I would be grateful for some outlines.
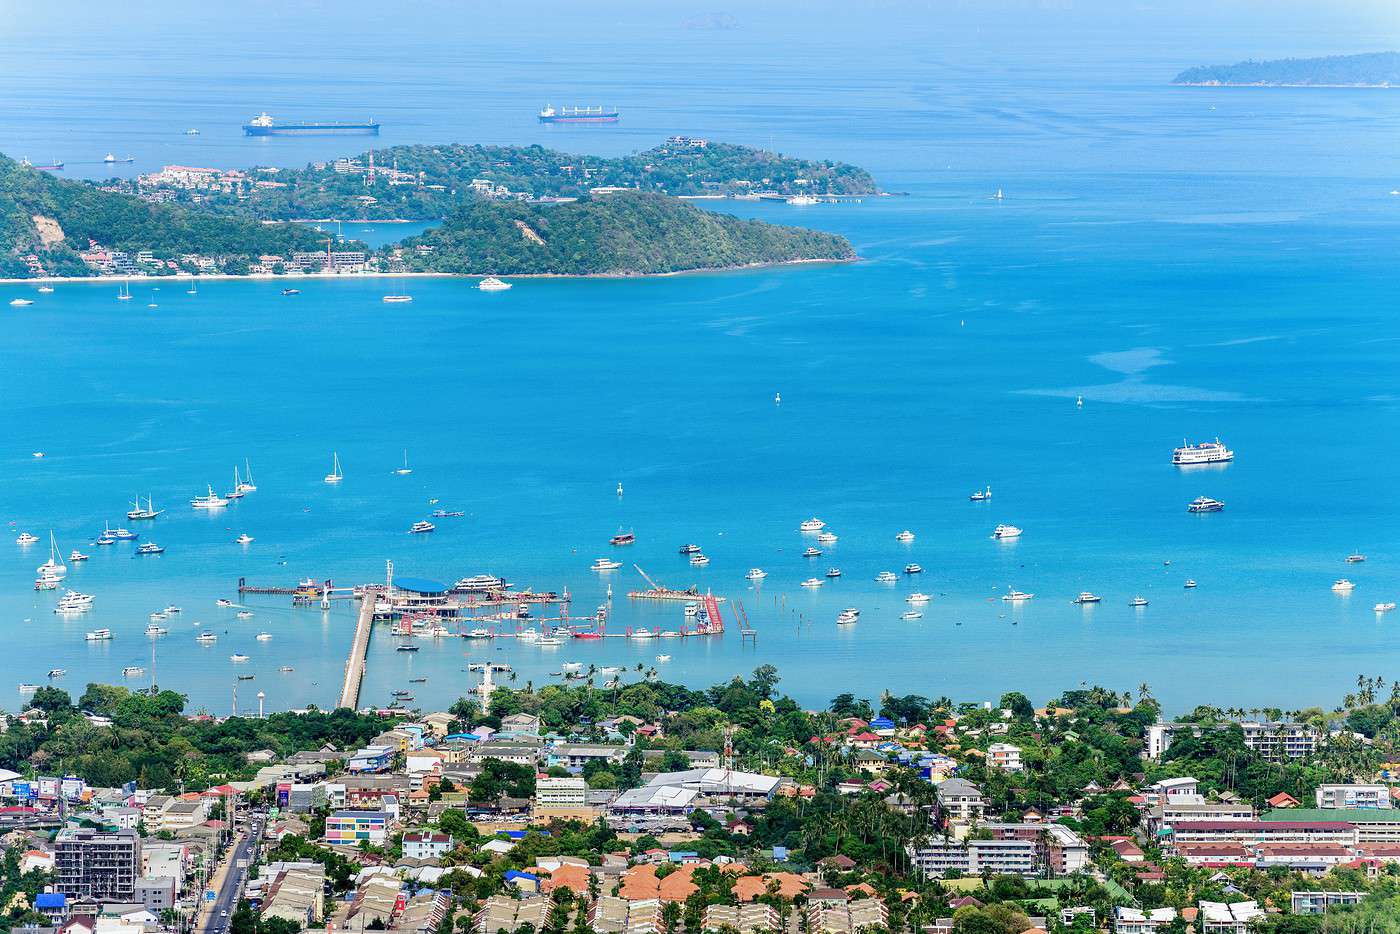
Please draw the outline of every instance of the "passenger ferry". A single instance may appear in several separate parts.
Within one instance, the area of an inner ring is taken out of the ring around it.
[[[1137,608],[1148,606],[1149,601],[1139,595],[1134,597],[1129,603],[1129,606]]]
[[[610,544],[614,546],[624,546],[634,544],[636,539],[634,531],[620,532],[611,537]]]
[[[755,581],[765,579],[768,573],[760,568],[751,568],[746,575],[746,579]]]
[[[1193,444],[1183,440],[1183,446],[1173,449],[1172,464],[1179,466],[1185,466],[1228,462],[1233,460],[1234,452],[1227,448],[1217,437],[1214,441],[1210,441]]]
[[[881,583],[893,583],[898,580],[897,576],[891,571],[883,571],[876,575],[875,581]]]
[[[1098,595],[1086,591],[1079,594],[1072,602],[1076,604],[1089,604],[1101,602],[1103,598]]]
[[[598,557],[591,566],[589,570],[598,571],[609,571],[619,569],[623,564],[619,561],[613,560],[603,557]]]
[[[112,639],[112,633],[110,629],[106,628],[101,628],[86,632],[85,639],[88,641],[106,641]]]
[[[895,537],[897,541],[905,543],[912,542],[915,540],[915,534],[908,530],[903,530],[896,535]]]
[[[504,590],[507,585],[503,578],[490,575],[476,575],[458,580],[452,589],[463,592],[484,592]]]
[[[1011,588],[1007,594],[1003,595],[1002,600],[1009,602],[1022,602],[1033,598],[1034,594],[1022,592]]]
[[[1188,506],[1188,512],[1195,513],[1204,513],[1217,512],[1223,509],[1225,504],[1221,501],[1202,496],[1193,500]]]
[[[1011,525],[1002,524],[995,527],[992,537],[996,539],[1003,540],[1018,538],[1022,535],[1022,529]]]
[[[804,532],[819,532],[825,527],[826,523],[819,518],[813,517],[800,523],[799,531]]]
[[[413,523],[409,530],[411,534],[419,534],[431,532],[435,530],[435,524],[425,520],[420,520]]]
[[[207,495],[194,497],[190,502],[191,506],[196,509],[206,509],[219,508],[227,506],[229,501],[225,498],[221,497],[214,492],[211,485],[207,485]]]

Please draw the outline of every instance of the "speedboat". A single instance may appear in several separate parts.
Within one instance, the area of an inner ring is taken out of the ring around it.
[[[301,294],[301,290],[294,288],[285,288],[280,291],[283,296],[292,296]]]
[[[408,643],[404,643],[396,646],[396,651],[403,652],[416,652],[420,650],[420,646]]]
[[[746,578],[750,580],[761,580],[767,577],[767,572],[760,568],[751,568],[746,575]]]
[[[1333,583],[1331,589],[1335,592],[1344,593],[1349,592],[1354,589],[1356,585],[1352,582],[1346,579],[1339,579]]]
[[[260,632],[254,637],[258,641],[270,641],[273,637],[271,633],[265,632]]]
[[[821,556],[823,554],[822,550],[815,547],[810,546],[804,550],[802,556],[806,558],[812,558]]]
[[[75,563],[89,560],[89,556],[75,549],[69,554],[68,561],[71,563]]]
[[[237,663],[245,662],[249,660],[249,656],[239,653],[230,655],[230,661]]]
[[[707,566],[710,562],[711,559],[703,554],[695,554],[690,557],[689,563],[693,566],[700,567]]]
[[[216,599],[216,606],[226,608],[233,607],[235,604],[230,600],[223,598]]]
[[[477,288],[482,291],[503,291],[512,288],[511,284],[493,276],[488,276],[478,283]]]
[[[110,629],[106,628],[101,628],[86,632],[85,639],[88,641],[106,641],[112,639],[112,634]]]
[[[15,298],[8,303],[12,306],[19,307],[29,306],[35,303],[31,300],[22,298]]]
[[[254,540],[254,538],[246,533],[242,533],[235,541],[237,544],[244,545],[251,544]]]
[[[225,498],[218,496],[213,490],[211,484],[207,488],[207,494],[203,496],[198,496],[190,501],[191,506],[196,509],[207,509],[218,508],[227,506],[229,501]]]
[[[590,570],[597,571],[609,571],[619,569],[622,565],[621,561],[612,560],[605,557],[598,557],[590,567]]]
[[[923,612],[916,610],[911,610],[902,613],[900,618],[907,621],[919,619],[923,617]]]
[[[1187,579],[1183,585],[1185,589],[1192,589],[1197,587],[1197,582],[1193,579]]]
[[[816,541],[821,544],[831,544],[838,541],[838,536],[834,533],[827,531],[822,531],[816,537]]]
[[[923,569],[918,563],[910,563],[905,566],[904,571],[905,575],[912,575],[922,573]]]
[[[1033,598],[1034,594],[1022,592],[1014,589],[1009,589],[1007,594],[1003,595],[1002,600],[1010,602],[1021,602]]]
[[[413,301],[412,296],[406,295],[385,295],[382,300],[385,303],[407,303]]]
[[[824,580],[817,578],[809,578],[809,579],[802,581],[800,586],[807,588],[817,588],[824,585]]]
[[[993,531],[992,537],[1001,540],[1018,538],[1022,533],[1021,529],[1011,525],[999,524]]]
[[[241,610],[236,614],[236,618],[241,619],[248,619],[253,618],[254,614],[252,611],[246,610]]]
[[[168,629],[160,626],[154,623],[151,623],[146,627],[145,632],[146,635],[152,637],[164,635],[168,633]]]
[[[290,666],[282,666],[279,668],[279,672],[284,673],[291,673],[295,671],[294,667]]]
[[[985,490],[979,491],[974,491],[969,497],[970,501],[977,502],[981,502],[990,499],[992,495],[990,486],[986,486]]]
[[[1129,607],[1144,607],[1148,605],[1149,601],[1139,595],[1134,597],[1129,603]]]
[[[153,542],[148,542],[140,545],[136,551],[136,555],[158,555],[164,552],[165,548]]]
[[[90,608],[95,600],[93,595],[70,590],[61,597],[54,609],[55,613],[81,612]]]
[[[204,631],[196,636],[196,641],[202,643],[208,644],[216,641],[217,637],[212,631]]]
[[[1091,592],[1086,591],[1080,593],[1072,602],[1076,604],[1089,604],[1101,602],[1102,597]]]
[[[144,668],[140,666],[128,666],[123,668],[122,673],[123,677],[136,677],[144,674]]]
[[[841,568],[832,567],[827,570],[826,575],[827,578],[832,579],[841,577],[842,573]]]
[[[929,602],[932,598],[928,595],[921,592],[915,592],[910,594],[906,598],[906,602],[913,604],[920,604]]]
[[[435,530],[435,524],[425,520],[420,520],[413,523],[409,530],[411,534],[419,534],[431,532]]]
[[[48,671],[47,676],[49,678],[58,678],[66,675],[66,669],[62,668],[53,668]]]
[[[16,543],[20,545],[27,545],[35,543],[39,541],[39,537],[27,532],[23,532],[16,538]]]
[[[683,555],[687,555],[700,553],[702,550],[698,544],[688,543],[679,547],[678,552]]]
[[[915,534],[908,530],[903,530],[896,535],[895,537],[897,541],[907,543],[915,540]]]
[[[825,527],[826,523],[819,518],[813,517],[801,522],[799,526],[799,531],[804,532],[819,532]]]
[[[893,583],[898,580],[897,576],[891,571],[883,571],[876,575],[875,581],[881,583]]]
[[[1345,560],[1348,563],[1360,563],[1366,561],[1366,555],[1358,553],[1354,553],[1347,556]]]
[[[1223,509],[1225,504],[1221,501],[1204,496],[1200,496],[1193,500],[1187,507],[1189,513],[1202,513],[1217,512]]]
[[[620,532],[611,537],[609,543],[614,546],[622,546],[634,544],[636,539],[633,531],[624,532]]]

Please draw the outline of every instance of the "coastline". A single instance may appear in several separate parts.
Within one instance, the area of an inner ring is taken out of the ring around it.
[[[435,278],[458,279],[480,279],[492,276],[508,279],[646,279],[698,274],[722,273],[796,266],[854,263],[862,260],[859,255],[843,259],[817,258],[716,267],[701,267],[693,269],[654,273],[605,273],[583,274],[478,272],[464,273],[429,272],[317,273],[290,273],[278,275],[238,275],[225,273],[201,275],[183,273],[167,276],[105,276],[0,278],[0,285],[51,284],[93,282],[120,283],[130,281],[146,284],[164,282],[187,282],[233,280],[269,282],[319,280],[354,280]]]

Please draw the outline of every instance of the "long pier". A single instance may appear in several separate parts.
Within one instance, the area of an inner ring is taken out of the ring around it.
[[[354,635],[345,668],[344,682],[337,707],[358,710],[358,703],[372,627],[376,597],[375,592],[366,592],[361,598],[359,614]]]

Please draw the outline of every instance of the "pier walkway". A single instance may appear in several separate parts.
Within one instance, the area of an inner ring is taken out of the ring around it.
[[[337,708],[358,709],[359,694],[366,664],[366,659],[374,615],[376,593],[366,592],[361,598],[357,624],[345,668],[345,676]]]

